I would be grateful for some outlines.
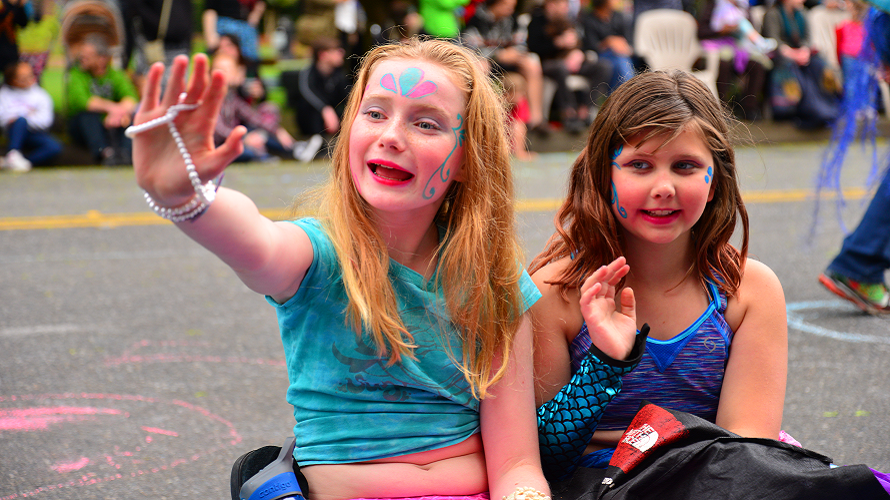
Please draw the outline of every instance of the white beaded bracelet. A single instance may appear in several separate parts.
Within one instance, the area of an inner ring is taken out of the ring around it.
[[[131,138],[138,134],[166,123],[184,161],[189,179],[195,191],[195,196],[179,207],[164,207],[157,204],[152,198],[148,192],[144,192],[144,197],[148,205],[157,215],[174,222],[181,222],[194,219],[204,213],[214,199],[222,179],[222,174],[215,179],[202,184],[185,144],[173,122],[180,111],[192,110],[197,108],[199,104],[183,104],[187,93],[181,93],[179,97],[179,103],[168,108],[165,115],[141,124],[128,127],[124,133]]]
[[[515,491],[509,495],[503,497],[503,500],[551,500],[551,497],[536,489],[531,487],[518,487]]]

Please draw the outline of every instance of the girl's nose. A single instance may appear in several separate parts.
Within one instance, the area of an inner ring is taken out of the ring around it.
[[[661,199],[673,197],[676,193],[676,192],[673,180],[669,174],[658,175],[652,189],[652,194],[653,198]]]
[[[386,122],[378,140],[380,145],[385,148],[392,148],[398,150],[404,149],[405,143],[405,127],[401,120],[397,118],[393,118]]]

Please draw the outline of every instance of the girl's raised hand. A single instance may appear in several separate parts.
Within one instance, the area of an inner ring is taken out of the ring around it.
[[[617,360],[624,360],[630,353],[634,345],[636,333],[636,314],[634,294],[630,288],[625,288],[620,291],[621,311],[616,308],[616,286],[629,271],[625,257],[619,257],[607,266],[602,266],[587,278],[581,287],[580,308],[593,344],[607,355]]]
[[[221,73],[208,74],[208,61],[206,55],[199,54],[195,57],[191,77],[186,84],[189,59],[185,56],[179,56],[173,61],[165,93],[161,99],[161,81],[164,70],[163,64],[157,63],[150,68],[143,91],[143,97],[133,123],[138,125],[164,116],[170,107],[177,104],[196,104],[197,108],[180,112],[173,122],[184,142],[202,182],[216,178],[242,151],[241,138],[247,131],[242,127],[237,127],[220,147],[215,147],[213,138],[216,121],[227,90],[225,79]],[[138,184],[162,207],[175,207],[183,205],[196,194],[189,180],[183,158],[167,125],[163,124],[157,127],[142,131],[133,138],[133,163]],[[180,103],[180,95],[184,92],[186,97]]]

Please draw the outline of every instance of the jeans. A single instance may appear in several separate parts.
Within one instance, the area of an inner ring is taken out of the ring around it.
[[[7,126],[7,133],[9,140],[8,147],[10,151],[14,149],[24,154],[25,158],[35,165],[39,165],[47,163],[61,152],[62,147],[59,142],[52,137],[48,132],[36,130],[29,130],[27,121],[24,117],[20,117]]]
[[[841,251],[829,265],[828,270],[865,283],[884,283],[884,271],[890,267],[890,170],[888,170],[863,217],[856,229],[844,239]]]
[[[110,147],[116,152],[120,152],[124,159],[129,160],[131,151],[131,140],[124,135],[124,128],[105,129],[103,115],[99,113],[85,111],[74,115],[69,120],[69,133],[75,142],[86,147],[97,161],[104,159],[102,154],[106,147]]]
[[[608,61],[612,64],[613,70],[609,84],[610,90],[614,91],[619,85],[633,77],[635,73],[632,61],[630,57],[617,54],[611,50],[606,50],[598,54],[600,59]]]

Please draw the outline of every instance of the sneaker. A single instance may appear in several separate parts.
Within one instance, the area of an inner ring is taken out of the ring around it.
[[[3,168],[17,172],[27,172],[32,168],[32,164],[17,150],[12,149],[8,152],[5,158]]]
[[[879,314],[890,313],[890,292],[884,283],[861,283],[837,273],[826,271],[819,276],[819,282],[830,291],[843,298],[852,302],[865,312],[871,314]]]
[[[313,160],[324,143],[324,138],[320,135],[317,134],[310,137],[310,139],[306,141],[299,141],[294,145],[293,152],[294,158],[302,162],[309,162]]]

